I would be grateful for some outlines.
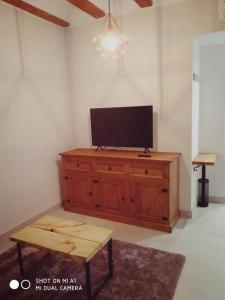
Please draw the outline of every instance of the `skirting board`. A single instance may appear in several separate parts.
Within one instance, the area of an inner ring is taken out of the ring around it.
[[[192,218],[192,211],[190,210],[180,210],[180,217],[185,218],[189,218],[187,219]]]
[[[225,198],[223,197],[209,197],[209,202],[212,203],[218,203],[225,204]]]
[[[14,232],[21,229],[26,226],[32,223],[38,218],[42,217],[43,215],[51,213],[51,211],[62,206],[61,203],[58,203],[53,206],[46,210],[45,210],[29,219],[28,219],[20,224],[14,227],[0,235],[0,238],[4,238],[9,236]]]
[[[38,218],[39,218],[44,215],[47,214],[51,213],[51,211],[56,209],[62,207],[61,203],[57,203],[57,204],[42,212],[18,225],[7,231],[1,235],[0,234],[0,238],[4,238],[9,236],[14,232],[21,229],[22,228],[32,223],[33,222]],[[192,211],[188,210],[180,210],[180,217],[185,218],[192,218]],[[224,202],[213,201],[212,202],[210,198],[210,202],[225,203],[225,199],[222,198]]]

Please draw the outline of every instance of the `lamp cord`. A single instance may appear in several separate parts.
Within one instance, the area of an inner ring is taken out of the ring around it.
[[[108,25],[108,28],[112,29],[110,28],[112,28],[111,17],[111,11],[110,0],[108,0],[108,6],[109,10],[108,17],[109,15],[108,23],[109,21]]]
[[[109,12],[110,14],[111,12],[110,0],[108,0],[108,4]]]

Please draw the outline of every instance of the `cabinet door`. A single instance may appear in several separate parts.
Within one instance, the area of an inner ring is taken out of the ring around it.
[[[99,177],[94,179],[93,188],[94,208],[101,211],[113,214],[121,214],[125,215],[130,212],[130,202],[128,198],[128,181],[124,180],[112,178],[106,176],[104,177]]]
[[[163,187],[161,183],[136,181],[132,180],[130,188],[131,192],[131,200],[133,204],[133,216],[136,218],[148,221],[157,222],[161,222],[166,223],[168,220],[168,213],[165,209],[166,205],[164,204],[168,202],[168,190],[164,187]]]
[[[72,206],[84,208],[92,208],[93,206],[92,187],[92,183],[91,178],[87,176],[77,175],[78,176],[72,175],[74,176],[66,176],[64,177],[65,181],[65,205],[68,206]]]

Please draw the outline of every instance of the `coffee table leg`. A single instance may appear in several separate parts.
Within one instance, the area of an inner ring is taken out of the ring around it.
[[[90,264],[89,262],[85,262],[85,266],[86,280],[86,290],[87,300],[90,300],[91,298],[91,284],[90,269]]]
[[[109,273],[109,277],[112,277],[113,273],[113,266],[112,251],[112,239],[110,239],[108,243],[108,261]]]
[[[113,275],[113,263],[112,244],[112,239],[110,239],[107,244],[108,252],[108,274],[103,281],[97,288],[92,295],[91,290],[91,283],[90,268],[90,264],[89,262],[85,262],[86,283],[86,290],[87,300],[95,299],[95,298],[99,293],[101,291],[103,287]]]
[[[21,246],[18,242],[17,244],[17,248],[18,256],[19,263],[20,271],[21,276],[24,276],[23,262],[22,259],[21,250]]]

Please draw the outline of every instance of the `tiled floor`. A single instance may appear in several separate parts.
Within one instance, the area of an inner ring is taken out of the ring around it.
[[[143,228],[85,216],[63,211],[61,208],[55,209],[50,214],[70,219],[73,218],[114,229],[113,237],[120,240],[127,241],[150,247],[168,251],[180,253],[186,255],[186,262],[184,267],[176,290],[176,294],[174,300],[225,300],[225,204],[210,204],[209,208],[198,208],[193,219],[191,220],[180,219],[175,228],[172,234],[163,233],[158,231]],[[0,252],[10,247],[13,243],[9,242],[7,236],[0,238]]]

